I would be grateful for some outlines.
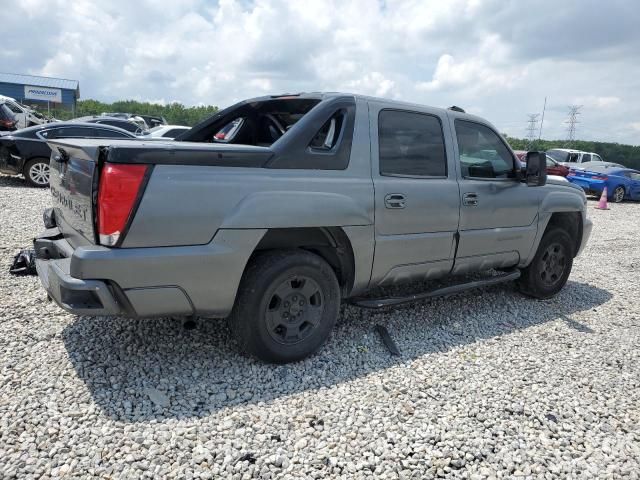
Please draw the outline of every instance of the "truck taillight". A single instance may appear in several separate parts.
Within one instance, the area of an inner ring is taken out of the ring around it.
[[[148,165],[135,165],[106,163],[102,170],[99,181],[97,211],[97,221],[99,240],[100,244],[107,246],[112,246],[116,245],[130,220],[148,169]]]

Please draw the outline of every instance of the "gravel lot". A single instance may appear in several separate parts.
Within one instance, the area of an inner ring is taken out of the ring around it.
[[[613,205],[605,213],[588,206],[596,227],[587,251],[577,259],[567,287],[553,300],[536,301],[520,296],[510,284],[381,313],[345,307],[331,341],[317,356],[295,365],[269,366],[239,355],[222,321],[200,321],[196,329],[188,331],[176,320],[131,321],[102,317],[73,317],[47,301],[36,277],[13,277],[7,273],[12,255],[41,229],[41,211],[50,204],[48,191],[27,188],[18,178],[0,177],[0,478],[96,477],[107,478],[428,478],[439,476],[458,478],[501,478],[519,476],[538,478],[638,478],[640,474],[640,261],[640,204]],[[404,356],[392,358],[372,330],[377,322],[387,326]]]

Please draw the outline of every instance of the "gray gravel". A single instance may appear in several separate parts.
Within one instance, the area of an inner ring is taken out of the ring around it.
[[[268,366],[239,355],[222,321],[200,321],[195,331],[184,330],[179,322],[170,319],[137,321],[98,317],[73,317],[47,302],[36,277],[12,277],[7,273],[11,256],[41,229],[41,210],[49,205],[48,192],[25,187],[19,178],[0,177],[0,478],[96,477],[107,478],[429,478],[439,476],[458,478],[638,478],[640,474],[640,249],[640,204],[613,205],[605,213],[588,206],[596,227],[587,251],[577,260],[568,286],[554,300],[534,301],[520,296],[510,284],[382,313],[344,307],[339,324],[326,347],[315,357],[291,366]],[[391,357],[372,330],[376,322],[387,326],[404,355]]]

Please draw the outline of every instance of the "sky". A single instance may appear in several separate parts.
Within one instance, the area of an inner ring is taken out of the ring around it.
[[[0,0],[0,20],[3,27],[0,51],[0,71],[79,79],[81,97],[107,101],[127,99],[165,103],[176,101],[189,105],[210,104],[224,107],[242,99],[268,94],[307,91],[339,91],[365,94],[442,107],[456,105],[490,120],[501,132],[524,138],[529,114],[541,113],[547,96],[542,138],[566,139],[566,121],[569,105],[581,105],[576,138],[640,145],[640,0],[317,0],[185,0],[168,2],[151,0],[70,1],[56,0]]]

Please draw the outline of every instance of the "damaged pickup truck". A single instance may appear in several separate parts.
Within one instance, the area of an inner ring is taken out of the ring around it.
[[[101,139],[51,139],[51,187],[53,208],[44,213],[46,230],[35,240],[38,274],[50,297],[67,311],[82,315],[226,317],[241,349],[269,362],[297,361],[319,349],[329,336],[343,300],[371,308],[395,305],[478,286],[516,280],[524,294],[539,298],[552,297],[566,284],[574,258],[586,244],[593,224],[586,217],[586,199],[582,190],[566,182],[547,180],[545,154],[530,152],[524,172],[507,144],[491,124],[456,107],[444,109],[348,94],[310,94],[251,98],[219,112],[172,142]],[[378,286],[451,277],[492,269],[493,276],[405,297],[370,298],[363,295]]]

